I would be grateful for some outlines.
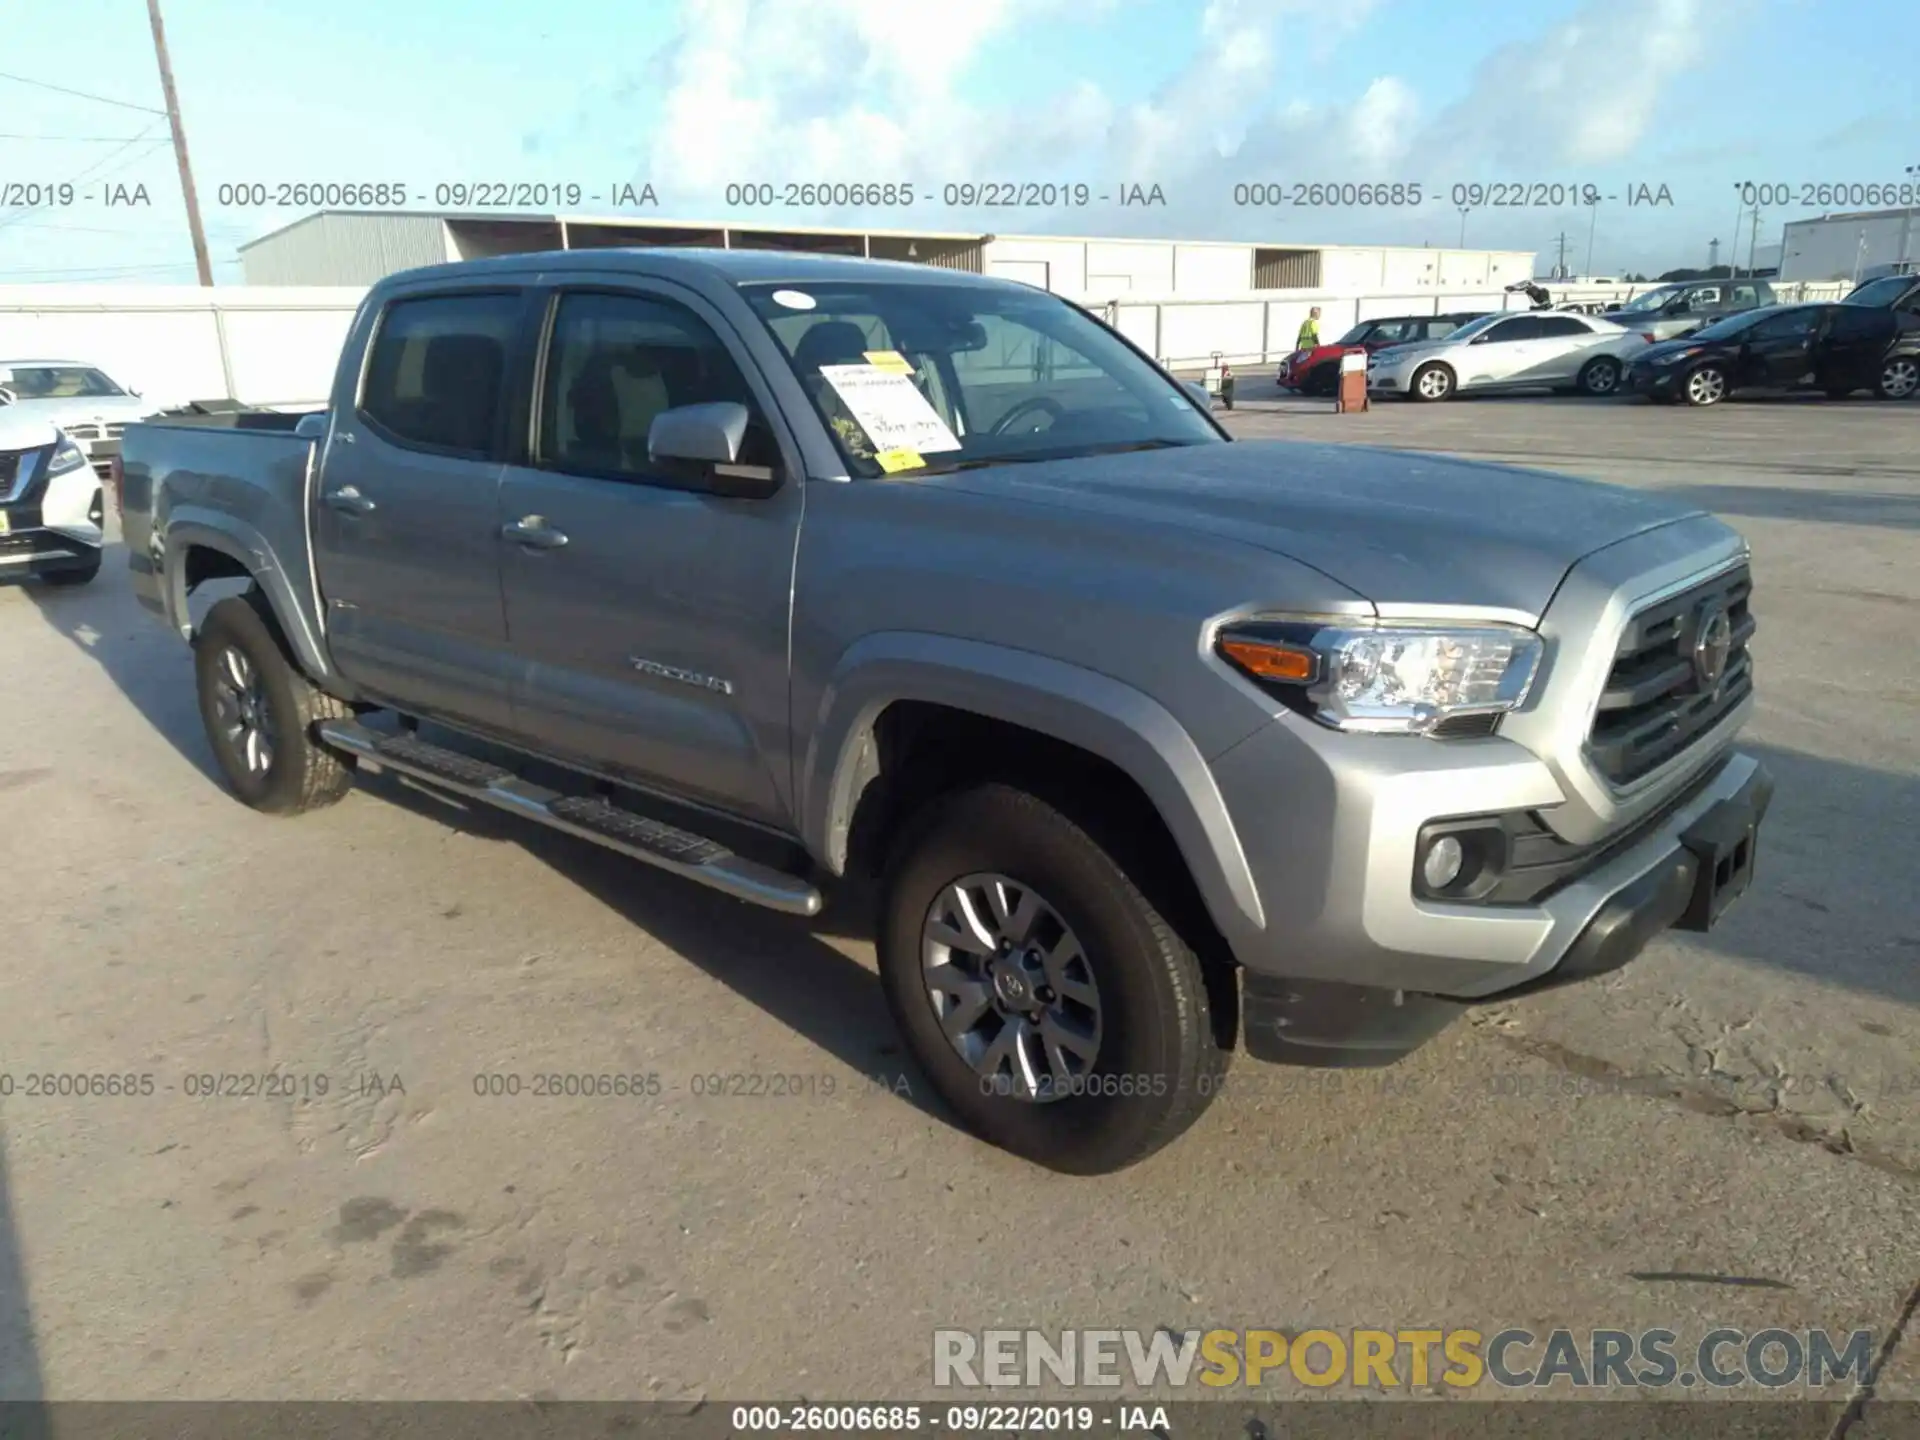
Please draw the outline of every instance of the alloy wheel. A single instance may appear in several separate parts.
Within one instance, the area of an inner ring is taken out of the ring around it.
[[[926,994],[948,1042],[979,1078],[983,1092],[1034,1102],[1048,1102],[1079,1093],[1097,1060],[1103,1028],[1099,989],[1081,943],[1050,902],[1028,885],[999,873],[973,873],[944,886],[928,910],[922,928],[922,976]]]
[[[265,776],[271,768],[275,751],[275,736],[270,706],[257,668],[241,650],[230,645],[222,651],[216,673],[214,702],[218,734],[250,775]]]
[[[1717,369],[1709,367],[1700,370],[1689,376],[1686,385],[1688,399],[1696,405],[1708,405],[1716,403],[1725,397],[1726,383],[1724,374]]]
[[[1889,362],[1882,371],[1879,388],[1883,396],[1892,399],[1903,399],[1913,394],[1920,386],[1920,363],[1910,358],[1899,358]]]

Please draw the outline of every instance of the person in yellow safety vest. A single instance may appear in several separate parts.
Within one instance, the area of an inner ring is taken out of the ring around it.
[[[1316,306],[1311,308],[1309,315],[1300,326],[1296,342],[1296,349],[1307,350],[1316,348],[1320,345],[1319,327],[1320,307]]]

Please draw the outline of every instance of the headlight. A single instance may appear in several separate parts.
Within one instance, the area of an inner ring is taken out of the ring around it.
[[[1471,713],[1499,714],[1522,704],[1537,672],[1543,646],[1538,634],[1515,626],[1455,626],[1381,625],[1301,618],[1245,622],[1222,629],[1215,644],[1222,658],[1293,708],[1335,729],[1424,735],[1452,716]]]
[[[56,445],[49,464],[48,477],[58,476],[89,465],[86,455],[72,439],[63,436]]]
[[[1655,359],[1654,363],[1663,365],[1676,363],[1700,353],[1699,347],[1692,347],[1669,353]]]

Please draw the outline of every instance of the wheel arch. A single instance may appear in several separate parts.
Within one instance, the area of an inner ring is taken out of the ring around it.
[[[162,545],[165,607],[168,620],[184,639],[192,640],[194,627],[188,601],[195,588],[215,579],[248,579],[258,592],[266,615],[303,671],[319,683],[333,679],[322,644],[286,574],[275,561],[263,538],[249,531],[201,523],[176,515],[167,527]]]
[[[1265,927],[1258,889],[1211,769],[1185,728],[1151,697],[1118,680],[1054,659],[981,642],[915,632],[888,632],[867,637],[848,650],[823,692],[799,778],[802,837],[817,860],[834,875],[846,874],[852,859],[903,817],[902,795],[910,804],[949,782],[1045,758],[1081,773],[1120,780],[1139,798],[1173,847],[1210,921],[1221,934]]]

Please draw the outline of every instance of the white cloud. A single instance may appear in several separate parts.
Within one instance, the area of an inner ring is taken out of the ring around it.
[[[1055,89],[1015,108],[970,102],[969,79],[988,54],[1046,21],[1097,24],[1125,1],[1057,0],[687,0],[680,38],[654,61],[646,93],[659,107],[641,170],[682,213],[713,214],[718,188],[728,180],[1046,178],[1155,182],[1183,197],[1176,211],[1129,213],[1129,232],[1233,235],[1330,228],[1341,216],[1250,214],[1229,205],[1235,180],[1554,178],[1631,159],[1650,136],[1661,98],[1704,54],[1709,25],[1723,29],[1751,0],[1592,0],[1562,23],[1500,43],[1476,68],[1464,95],[1437,107],[1421,96],[1435,78],[1373,73],[1348,96],[1298,95],[1280,77],[1303,68],[1319,74],[1327,58],[1391,15],[1387,0],[1205,0],[1189,35],[1168,40],[1191,48],[1188,60],[1149,95],[1120,103],[1062,53]],[[1429,220],[1378,213],[1366,217],[1367,233],[1419,243]],[[873,212],[806,219],[890,224]],[[1044,228],[1067,217],[1036,212],[1024,228]],[[604,114],[582,114],[579,128],[604,130]]]

